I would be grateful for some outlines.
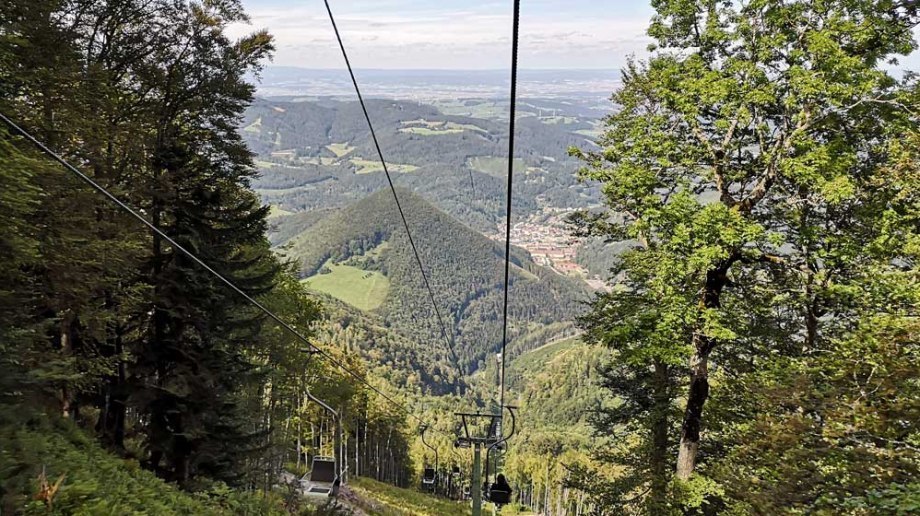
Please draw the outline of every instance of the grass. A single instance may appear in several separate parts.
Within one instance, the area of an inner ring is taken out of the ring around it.
[[[255,133],[257,134],[261,132],[262,120],[260,116],[251,124],[243,129],[244,132]]]
[[[580,129],[572,132],[595,139],[599,138],[603,134],[603,130],[599,129]]]
[[[293,212],[285,210],[277,205],[271,205],[269,213],[267,217],[268,220],[276,219],[277,218],[287,216],[293,214]]]
[[[353,158],[349,160],[356,167],[355,172],[357,174],[368,174],[372,173],[383,172],[383,168],[379,160],[368,160],[361,158]],[[418,167],[413,165],[388,163],[388,168],[391,172],[404,173],[412,172],[418,169]]]
[[[578,119],[576,117],[566,116],[540,116],[540,121],[545,124],[553,125],[558,124],[573,124],[578,122]]]
[[[334,143],[326,146],[326,148],[332,152],[338,159],[352,152],[356,148],[351,146],[346,143]]]
[[[468,502],[457,502],[423,493],[415,490],[400,488],[365,478],[352,477],[349,482],[349,488],[358,496],[357,505],[368,514],[372,516],[467,516],[471,510]],[[484,511],[485,514],[491,514],[491,511]]]
[[[474,124],[463,124],[446,121],[431,121],[423,119],[408,121],[403,121],[402,124],[411,127],[405,127],[398,130],[404,132],[425,135],[457,134],[466,131],[474,131],[482,133],[488,133],[488,131]]]
[[[206,492],[189,493],[163,481],[131,459],[123,459],[107,452],[91,437],[69,422],[35,413],[31,421],[20,423],[0,420],[0,513],[18,514],[139,515],[153,514],[162,515],[198,514],[207,515],[263,514],[279,515],[288,514],[281,507],[281,500],[273,495],[267,498],[216,486]],[[61,478],[61,486],[52,499],[53,511],[46,508],[45,503],[37,500],[39,478],[43,470],[52,485]],[[13,410],[3,405],[2,410]]]
[[[348,304],[365,311],[373,310],[379,307],[386,298],[389,288],[389,279],[379,272],[367,271],[352,266],[327,263],[326,265],[332,272],[325,274],[318,274],[303,280],[307,287],[313,290],[330,295]]]
[[[470,167],[474,170],[494,176],[499,177],[505,177],[507,173],[507,158],[488,156],[471,158],[468,163]],[[522,173],[525,168],[525,164],[523,160],[519,158],[515,158],[514,163],[514,170],[515,174]]]
[[[508,116],[508,111],[506,107],[497,105],[494,101],[484,101],[469,105],[464,105],[464,103],[459,101],[439,101],[434,103],[441,112],[447,115],[453,115],[468,116],[472,118],[491,119],[495,119]]]
[[[434,136],[452,134],[459,134],[464,132],[464,129],[453,128],[437,129],[432,129],[425,127],[409,127],[399,129],[400,132],[416,134],[428,136]]]
[[[534,371],[544,367],[551,362],[558,356],[572,349],[580,348],[583,345],[578,337],[574,337],[553,342],[547,344],[529,351],[514,359],[512,366],[515,370],[522,371]]]

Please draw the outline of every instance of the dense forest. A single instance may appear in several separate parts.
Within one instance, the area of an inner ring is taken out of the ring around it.
[[[268,210],[248,186],[255,174],[251,154],[237,130],[254,90],[243,78],[257,72],[274,47],[271,36],[261,31],[233,41],[224,34],[227,25],[245,19],[238,2],[32,0],[0,4],[0,111],[142,215],[171,240],[152,233],[6,127],[0,130],[0,262],[0,450],[0,513],[54,509],[59,512],[280,513],[296,509],[273,489],[284,463],[306,460],[301,454],[329,453],[330,427],[301,394],[306,386],[347,410],[346,431],[355,462],[353,471],[407,483],[409,462],[404,411],[369,397],[363,362],[331,346],[326,352],[348,366],[354,376],[301,352],[305,344],[276,325],[173,244],[181,245],[308,336],[321,316],[321,308],[294,277],[294,271],[272,253],[266,236]],[[371,452],[370,443],[390,442],[389,455]],[[103,449],[127,461],[109,460]],[[161,481],[199,495],[188,496]],[[315,430],[301,420],[321,422]]]
[[[918,87],[915,74],[890,72],[898,58],[918,48],[913,31],[920,19],[915,2],[869,1],[786,2],[653,2],[656,12],[648,31],[658,49],[648,61],[631,61],[612,100],[619,109],[606,120],[601,148],[572,149],[584,162],[581,178],[602,183],[607,210],[574,216],[580,231],[631,245],[613,263],[614,290],[598,296],[583,323],[587,341],[608,347],[615,356],[603,370],[602,386],[615,403],[600,404],[594,423],[607,442],[595,450],[596,462],[616,469],[584,468],[571,480],[611,514],[909,514],[920,508],[918,437],[920,433],[918,274],[920,183],[918,172]],[[701,200],[702,192],[718,192],[715,199]]]
[[[390,191],[382,190],[309,226],[305,231],[281,244],[284,255],[297,260],[304,276],[319,274],[327,262],[343,262],[362,256],[386,243],[385,249],[376,257],[355,262],[361,269],[381,272],[390,279],[389,293],[378,310],[389,327],[416,341],[427,343],[428,353],[453,361],[450,355]],[[463,371],[469,373],[481,368],[488,355],[500,347],[503,257],[501,245],[470,229],[410,191],[399,188],[398,194],[437,302],[446,320],[447,331]],[[588,290],[581,283],[534,264],[524,250],[514,249],[512,253],[513,270],[509,292],[512,350],[516,337],[523,338],[547,325],[573,320],[589,297]],[[295,215],[292,223],[300,225],[303,221]],[[448,376],[451,385],[460,379]],[[285,220],[278,224],[283,232]]]

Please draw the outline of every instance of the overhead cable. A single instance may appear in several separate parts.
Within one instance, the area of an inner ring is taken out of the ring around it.
[[[325,5],[337,40],[365,118],[379,159],[391,190],[417,263],[440,327],[442,336],[446,344],[455,366],[458,371],[460,383],[463,383],[463,373],[461,369],[459,360],[455,352],[452,333],[448,332],[430,284],[429,279],[422,262],[397,193],[394,183],[390,174],[380,146],[363,97],[343,42],[328,0],[324,0]]]
[[[323,356],[327,361],[343,370],[387,401],[395,406],[422,425],[428,424],[417,416],[407,410],[404,405],[372,385],[361,375],[352,370],[328,352],[312,343],[302,334],[261,303],[247,294],[226,277],[215,270],[201,259],[169,236],[137,211],[128,205],[84,173],[72,165],[6,116],[0,112],[0,119],[16,132],[28,140],[45,154],[61,165],[95,190],[100,193],[162,238],[177,250],[196,263],[270,318],[276,322],[290,334]]]
[[[514,147],[516,109],[519,32],[519,22],[520,0],[514,0],[512,27],[512,50],[510,100],[509,141],[506,202],[505,260],[504,277],[504,289],[501,358],[500,393],[500,412],[503,418],[505,403],[505,374],[508,320],[509,284],[510,280],[511,246],[512,187],[513,183]]]

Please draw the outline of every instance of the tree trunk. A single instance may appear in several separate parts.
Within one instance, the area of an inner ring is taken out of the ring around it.
[[[659,359],[655,359],[654,364],[654,381],[653,385],[654,393],[654,417],[652,423],[652,444],[650,469],[652,478],[650,484],[650,502],[649,507],[652,513],[664,512],[666,509],[668,484],[668,434],[670,424],[668,414],[671,404],[671,396],[669,372],[668,365]]]
[[[708,371],[708,362],[709,356],[716,343],[715,339],[705,335],[698,328],[692,337],[694,352],[689,361],[690,377],[690,384],[682,427],[676,472],[677,479],[688,480],[695,467],[698,453],[702,423],[703,409],[709,394]],[[734,255],[723,261],[707,272],[706,280],[699,306],[704,310],[720,308],[721,294],[728,281],[727,273],[734,262],[740,259],[740,255]]]
[[[691,380],[682,428],[676,473],[678,479],[688,480],[695,467],[699,446],[703,408],[709,394],[708,371],[708,351],[703,352],[698,345],[690,361]]]
[[[60,338],[61,354],[65,357],[70,357],[73,353],[72,317],[69,309],[61,319],[60,324]],[[72,395],[68,387],[66,381],[61,388],[61,413],[64,418],[69,418],[73,415],[71,403],[72,401]]]

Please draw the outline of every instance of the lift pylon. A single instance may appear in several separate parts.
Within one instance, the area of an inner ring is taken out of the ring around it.
[[[474,452],[473,472],[471,482],[472,512],[473,516],[482,516],[482,474],[481,451],[484,446],[489,450],[505,442],[513,436],[516,430],[515,415],[514,410],[518,407],[505,406],[511,417],[511,432],[506,436],[491,432],[484,436],[472,435],[470,431],[470,423],[478,419],[490,419],[490,428],[501,428],[501,422],[504,414],[472,413],[459,412],[454,414],[461,418],[463,433],[455,442],[455,448],[473,448]]]

